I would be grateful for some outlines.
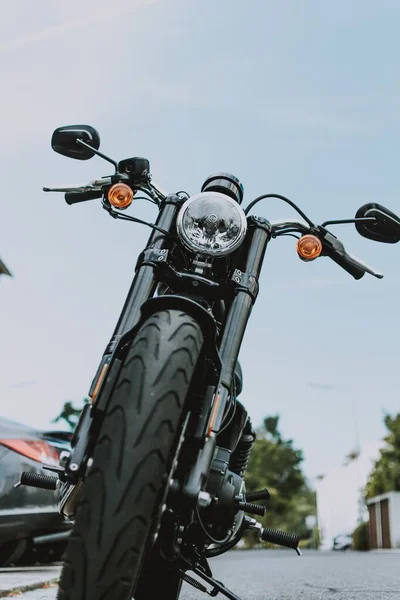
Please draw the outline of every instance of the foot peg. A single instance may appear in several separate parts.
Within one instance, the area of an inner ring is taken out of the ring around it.
[[[262,541],[271,543],[285,547],[293,549],[299,552],[298,546],[300,539],[297,535],[293,534],[289,534],[282,531],[266,528],[262,532],[261,537]]]
[[[300,557],[302,554],[298,546],[300,540],[299,536],[276,530],[267,528],[263,528],[262,524],[251,518],[246,516],[245,518],[245,522],[248,529],[257,530],[262,541],[271,543],[285,547],[290,548],[295,550]]]
[[[21,475],[20,481],[14,485],[14,489],[23,485],[43,489],[54,490],[58,489],[65,480],[65,469],[57,466],[43,466],[42,469],[56,473],[58,477],[43,475],[31,472],[24,471]]]
[[[35,473],[31,472],[26,472],[22,472],[20,481],[13,486],[16,488],[22,486],[22,485],[55,491],[58,487],[60,481],[58,477],[49,476]]]
[[[249,502],[239,501],[236,505],[238,509],[248,513],[260,516],[264,516],[267,509],[263,506]]]
[[[250,502],[261,501],[268,502],[270,499],[270,494],[267,488],[263,490],[261,490],[253,492],[249,492],[245,494],[246,500],[246,502]]]

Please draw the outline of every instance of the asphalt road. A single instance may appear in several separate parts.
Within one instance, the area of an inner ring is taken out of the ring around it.
[[[294,552],[262,550],[258,551],[233,551],[210,562],[215,576],[244,600],[395,600],[400,599],[400,554],[382,553],[329,553],[307,552],[299,559]],[[17,597],[21,600],[54,600],[56,596],[55,588],[46,590],[37,590]],[[180,600],[204,600],[208,597],[185,583]]]
[[[215,577],[221,581],[243,600],[331,600],[396,600],[400,598],[400,554],[344,553],[306,552],[299,558],[294,552],[261,550],[259,551],[235,551],[213,561],[212,566]],[[184,600],[198,600],[207,596],[185,586]]]

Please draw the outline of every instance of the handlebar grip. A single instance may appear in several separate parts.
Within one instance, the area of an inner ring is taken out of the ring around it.
[[[328,254],[330,258],[345,270],[357,280],[361,279],[365,274],[365,270],[361,267],[359,262],[351,256],[346,253],[342,254],[339,254],[335,252],[329,252]]]
[[[324,232],[323,243],[324,249],[323,254],[328,256],[357,280],[361,279],[368,270],[370,272],[368,267],[346,252],[345,248],[341,241],[336,238],[333,234],[322,228],[320,229]]]
[[[101,189],[97,190],[93,190],[78,192],[69,192],[65,193],[65,200],[68,205],[72,205],[73,204],[96,199],[101,198],[103,194]]]

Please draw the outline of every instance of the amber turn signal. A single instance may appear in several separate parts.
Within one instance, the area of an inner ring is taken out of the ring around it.
[[[320,256],[323,248],[320,239],[313,235],[309,234],[303,236],[298,240],[297,245],[297,252],[300,258],[306,261],[310,261],[315,259]]]
[[[108,192],[108,200],[112,206],[118,209],[124,209],[128,207],[132,203],[134,194],[132,189],[127,185],[123,183],[117,183],[110,188]]]

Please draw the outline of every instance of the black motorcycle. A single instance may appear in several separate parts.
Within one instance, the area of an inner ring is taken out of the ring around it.
[[[246,530],[256,530],[261,540],[298,550],[298,536],[264,528],[251,515],[264,515],[269,490],[246,492],[245,473],[255,436],[249,416],[238,398],[243,386],[238,356],[250,314],[258,294],[260,273],[269,240],[290,235],[297,238],[297,253],[305,262],[327,255],[357,280],[367,273],[379,278],[383,276],[346,252],[342,244],[326,226],[352,222],[363,237],[390,244],[400,241],[400,218],[377,203],[363,205],[352,219],[328,221],[316,226],[293,202],[281,195],[269,194],[258,197],[242,210],[243,186],[237,178],[224,172],[209,177],[194,197],[183,191],[167,195],[152,182],[149,163],[145,158],[129,158],[116,162],[98,151],[101,139],[95,129],[86,125],[59,127],[52,135],[52,149],[63,155],[83,161],[97,155],[114,165],[115,173],[82,187],[43,190],[64,192],[68,205],[101,198],[102,207],[114,218],[148,225],[152,230],[147,245],[137,260],[135,276],[113,334],[100,363],[89,393],[92,403],[85,406],[72,441],[72,450],[59,467],[49,467],[56,475],[23,474],[20,483],[59,490],[59,512],[75,522],[65,557],[58,598],[62,600],[105,600],[150,599],[177,600],[183,581],[213,596],[219,593],[237,600],[237,596],[213,577],[207,559],[224,553],[236,545]],[[303,220],[270,221],[250,214],[255,204],[266,198],[278,198],[293,207]],[[138,197],[145,197],[159,208],[155,225],[122,212]]]

